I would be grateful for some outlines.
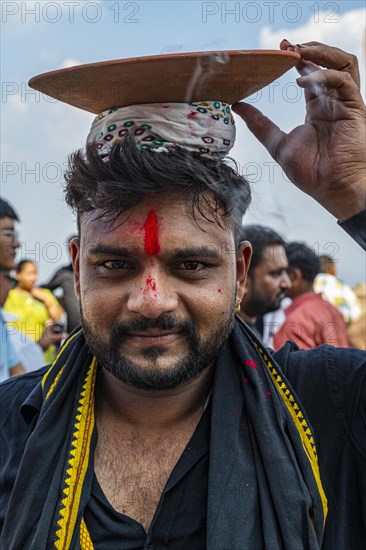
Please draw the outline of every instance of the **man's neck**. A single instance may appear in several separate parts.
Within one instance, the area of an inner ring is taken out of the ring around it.
[[[250,325],[254,325],[256,322],[258,317],[256,316],[251,316],[246,313],[242,310],[241,310],[239,314],[239,315],[246,323]]]
[[[130,386],[120,381],[113,375],[107,371],[101,373],[97,386],[96,399],[96,416],[108,416],[110,422],[117,426],[128,426],[152,432],[168,430],[191,421],[193,417],[202,415],[211,390],[214,367],[207,369],[198,375],[195,379],[180,385],[174,389],[161,391],[141,390]]]

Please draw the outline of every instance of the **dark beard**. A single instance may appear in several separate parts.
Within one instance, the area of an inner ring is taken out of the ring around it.
[[[278,310],[281,306],[281,302],[284,296],[281,292],[281,295],[271,300],[262,296],[256,295],[252,295],[251,297],[243,307],[243,311],[250,317],[259,317],[271,312]]]
[[[166,316],[152,320],[145,318],[123,323],[117,323],[112,326],[109,343],[101,342],[83,316],[81,315],[82,325],[87,343],[98,362],[99,366],[108,371],[118,379],[129,385],[139,389],[154,390],[164,390],[171,389],[186,381],[191,380],[204,370],[215,363],[233,327],[234,321],[234,312],[230,311],[229,315],[205,341],[200,341],[196,326],[191,320],[181,320]],[[165,350],[164,346],[145,347],[142,352],[143,356],[151,361],[152,369],[140,368],[132,361],[118,353],[124,337],[129,331],[143,331],[148,329],[179,330],[184,335],[188,348],[187,355],[169,369],[161,371],[154,369],[154,364],[159,356],[163,355]]]

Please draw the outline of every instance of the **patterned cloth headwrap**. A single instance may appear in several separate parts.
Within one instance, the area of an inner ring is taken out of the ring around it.
[[[327,511],[327,502],[320,479],[316,448],[311,428],[296,395],[278,366],[245,325],[237,318],[227,353],[219,360],[224,361],[224,370],[238,369],[242,382],[236,383],[234,392],[241,396],[242,417],[249,423],[246,431],[239,424],[229,429],[240,430],[232,436],[238,446],[230,451],[235,457],[232,475],[238,483],[249,484],[253,490],[242,494],[253,495],[240,500],[240,506],[222,512],[236,515],[237,523],[243,522],[243,539],[233,544],[230,533],[217,533],[221,543],[207,542],[207,550],[230,548],[254,548],[254,540],[265,540],[263,548],[281,550],[319,550]],[[97,363],[85,342],[83,333],[80,329],[69,337],[52,366],[45,374],[42,381],[44,401],[34,429],[27,442],[11,496],[0,541],[0,547],[7,550],[94,550],[94,545],[83,515],[90,499],[94,469],[94,455],[97,439],[95,426],[94,395],[97,378]],[[226,382],[219,379],[212,395],[213,403],[211,426],[216,426],[222,416],[227,424],[229,418],[225,412],[232,403],[232,389],[228,401],[216,408],[215,404]],[[215,430],[211,427],[210,453],[220,452],[221,441],[215,443]],[[261,511],[255,522],[247,517],[253,509]],[[215,482],[221,484],[221,478]]]
[[[94,120],[89,134],[87,138],[87,144],[96,143],[100,155],[106,159],[112,146],[120,141],[129,133],[133,136],[140,149],[150,149],[156,152],[167,152],[172,148],[179,147],[205,155],[223,158],[234,145],[235,137],[235,122],[229,104],[217,101],[203,101],[188,103],[157,103],[138,105],[109,109],[99,114]]]

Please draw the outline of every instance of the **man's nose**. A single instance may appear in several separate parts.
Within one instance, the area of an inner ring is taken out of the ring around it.
[[[282,277],[281,280],[281,287],[282,289],[286,289],[291,288],[292,285],[291,280],[287,272],[284,272]]]
[[[150,270],[143,273],[139,278],[134,281],[129,293],[127,303],[127,307],[130,312],[137,313],[146,317],[154,319],[165,313],[174,312],[178,306],[178,298],[176,293],[171,284],[169,277],[157,270]]]

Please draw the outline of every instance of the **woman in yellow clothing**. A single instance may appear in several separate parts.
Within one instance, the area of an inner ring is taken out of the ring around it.
[[[64,313],[64,311],[52,293],[46,289],[35,287],[38,277],[37,265],[32,260],[22,260],[17,267],[15,277],[17,281],[17,285],[14,289],[10,290],[8,297],[4,305],[3,310],[16,316],[17,320],[8,322],[7,324],[26,334],[38,343],[47,323],[51,321],[60,321]],[[44,358],[46,363],[52,362],[55,357],[55,347],[53,345],[44,352]]]

